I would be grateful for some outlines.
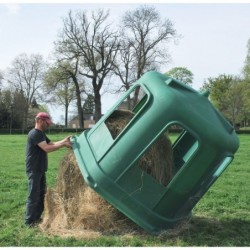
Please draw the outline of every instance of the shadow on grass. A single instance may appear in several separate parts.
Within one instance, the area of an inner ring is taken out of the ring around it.
[[[194,246],[250,246],[250,233],[249,235],[250,227],[250,221],[246,221],[235,219],[219,220],[214,218],[206,217],[202,217],[194,216],[190,221],[186,223],[175,229],[164,232],[158,236],[158,237],[161,242],[168,241],[175,241],[177,240],[183,242],[183,245]]]
[[[180,225],[174,229],[167,230],[156,236],[148,234],[148,233],[134,223],[130,224],[130,230],[110,233],[100,232],[96,235],[88,235],[85,231],[81,232],[74,231],[75,234],[63,232],[57,232],[58,237],[65,239],[64,245],[66,246],[70,243],[65,238],[71,239],[70,244],[77,245],[82,243],[86,246],[190,246],[208,246],[212,247],[219,246],[225,246],[229,247],[236,246],[250,246],[250,237],[249,233],[250,229],[250,221],[246,221],[235,219],[220,220],[209,217],[205,217],[193,216],[191,220]]]

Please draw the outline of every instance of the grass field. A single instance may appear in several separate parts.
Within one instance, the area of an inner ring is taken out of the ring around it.
[[[250,246],[250,163],[250,155],[249,151],[250,145],[250,135],[240,135],[240,147],[233,162],[199,202],[193,210],[193,217],[189,224],[179,231],[175,230],[159,236],[154,236],[146,234],[141,235],[137,234],[126,237],[122,235],[107,235],[92,240],[69,238],[65,238],[49,235],[41,232],[39,228],[28,229],[24,224],[24,220],[27,190],[27,182],[25,172],[24,160],[26,137],[25,135],[0,135],[0,204],[0,247],[13,246],[89,246]],[[47,174],[48,186],[50,187],[54,185],[60,161],[67,151],[66,148],[49,154],[49,170]],[[48,135],[54,141],[63,138],[65,134]]]

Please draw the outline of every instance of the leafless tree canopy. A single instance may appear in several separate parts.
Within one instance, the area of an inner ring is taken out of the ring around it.
[[[154,7],[146,6],[142,6],[137,9],[125,12],[120,25],[120,48],[117,60],[116,61],[115,74],[118,76],[122,83],[121,87],[118,91],[122,89],[127,90],[130,88],[131,84],[137,80],[147,71],[152,70],[156,70],[158,66],[168,62],[170,58],[169,54],[167,52],[167,45],[170,40],[176,37],[176,33],[170,20],[166,19],[162,20],[158,11]],[[139,92],[139,88],[134,97],[134,102],[137,102]]]
[[[122,19],[119,35],[112,24],[108,23],[109,11],[100,10],[93,12],[89,17],[85,11],[73,12],[69,12],[67,17],[63,21],[64,26],[57,44],[57,52],[60,56],[61,60],[78,61],[78,73],[86,78],[91,84],[94,96],[95,106],[95,119],[98,120],[101,116],[101,99],[100,92],[103,86],[105,80],[111,73],[115,73],[122,82],[121,88],[127,89],[148,70],[156,69],[157,66],[168,61],[169,57],[166,46],[170,39],[175,37],[176,33],[171,22],[167,19],[161,20],[159,13],[154,7],[142,6],[135,10],[126,12]],[[81,101],[79,97],[78,111],[80,112],[80,105]],[[138,92],[136,93],[135,98],[136,100]],[[81,95],[78,92],[77,96]]]
[[[79,60],[79,74],[89,79],[92,86],[95,100],[95,117],[97,121],[101,116],[101,100],[100,91],[103,85],[105,77],[107,77],[113,67],[113,62],[116,56],[118,49],[118,37],[116,32],[112,31],[111,24],[107,24],[107,19],[110,13],[103,10],[99,10],[92,13],[91,18],[88,17],[86,12],[79,12],[73,13],[70,11],[67,18],[64,19],[64,25],[60,40],[58,43],[58,52],[69,60]]]
[[[44,88],[46,93],[49,98],[48,102],[55,103],[60,104],[58,105],[63,105],[65,109],[65,127],[67,127],[68,123],[68,111],[70,103],[75,99],[75,86],[72,79],[72,75],[74,70],[69,63],[65,62],[66,63],[60,62],[62,63],[55,64],[52,68],[51,66],[47,72],[46,72],[44,80]]]
[[[69,97],[67,91],[74,89],[77,106],[80,127],[83,128],[83,98],[90,95],[94,96],[94,117],[97,122],[102,115],[101,104],[101,93],[111,76],[117,75],[121,88],[117,91],[128,90],[133,83],[143,75],[146,71],[155,69],[169,60],[169,56],[167,52],[167,46],[170,39],[174,38],[176,34],[172,24],[168,19],[162,20],[157,10],[153,7],[146,5],[134,10],[128,11],[122,16],[119,28],[109,21],[109,11],[103,9],[95,10],[91,12],[81,11],[69,11],[67,15],[63,20],[63,25],[57,40],[55,42],[55,57],[56,61],[49,71],[47,72],[45,81],[43,78],[46,67],[41,55],[33,55],[29,56],[23,54],[15,58],[8,72],[8,78],[6,78],[14,90],[18,90],[24,97],[27,102],[26,115],[33,100],[39,100],[39,91],[44,90],[44,84],[49,83],[50,90],[58,90],[57,94],[60,93],[59,98],[64,97],[59,101],[65,106],[65,125],[67,122],[67,113],[69,102],[72,99],[71,92]],[[139,93],[135,93],[135,103]],[[46,97],[43,102],[48,101]]]
[[[42,56],[38,54],[33,54],[29,56],[24,53],[16,57],[12,63],[7,73],[8,82],[11,87],[17,90],[22,93],[25,98],[26,102],[26,107],[24,111],[24,128],[26,128],[28,111],[31,105],[34,98],[39,100],[39,91],[43,83],[43,77],[46,70],[46,64]]]
[[[46,65],[44,60],[42,56],[38,54],[33,54],[29,56],[26,54],[21,54],[15,58],[8,70],[8,81],[14,88],[19,90],[23,92],[29,106],[33,99],[38,92],[39,88],[41,87],[44,73],[46,69]]]
[[[135,66],[137,70],[136,74],[137,79],[139,79],[143,73],[156,67],[157,65],[165,63],[168,61],[169,57],[166,46],[168,41],[176,36],[176,31],[174,30],[173,25],[171,21],[167,19],[161,20],[159,13],[154,7],[142,6],[135,10],[127,11],[123,17],[122,21],[123,27],[123,33],[130,45],[134,50],[135,61]]]

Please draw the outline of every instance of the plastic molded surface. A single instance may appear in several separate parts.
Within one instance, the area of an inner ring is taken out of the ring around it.
[[[92,129],[84,131],[79,137],[73,138],[73,150],[84,178],[88,185],[119,210],[147,231],[154,234],[173,227],[181,221],[190,218],[193,208],[204,194],[230,163],[239,146],[238,138],[233,128],[213,106],[208,99],[208,92],[201,93],[165,75],[155,72],[148,72],[135,83],[98,122]],[[174,163],[174,175],[170,182],[165,186],[137,166],[138,161],[157,138],[172,125],[176,125],[184,129],[173,145]],[[146,95],[134,109],[135,115],[119,135],[114,140],[104,122],[126,99],[139,85]]]

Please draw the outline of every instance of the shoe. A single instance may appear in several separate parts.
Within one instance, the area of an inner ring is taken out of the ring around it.
[[[44,219],[40,218],[36,220],[35,223],[39,224],[42,223],[43,220]]]
[[[30,228],[33,228],[37,226],[37,223],[33,222],[31,223],[25,223],[26,226]]]
[[[31,228],[38,226],[38,224],[39,224],[44,220],[41,218],[37,219],[36,221],[28,222],[26,220],[25,225]]]
[[[27,227],[32,228],[37,227],[41,220],[40,218],[38,221],[34,221],[30,222],[26,221],[25,224]]]

